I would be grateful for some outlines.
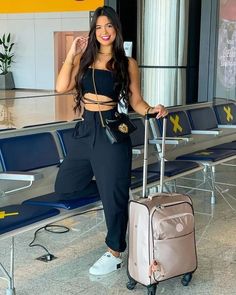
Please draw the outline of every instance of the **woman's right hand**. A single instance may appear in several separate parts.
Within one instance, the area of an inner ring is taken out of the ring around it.
[[[68,53],[71,57],[72,58],[74,58],[76,55],[81,54],[79,55],[83,54],[87,46],[88,42],[88,36],[78,36],[80,37],[76,37],[72,43],[71,47]]]
[[[79,62],[80,56],[85,50],[87,46],[88,42],[88,37],[86,36],[80,36],[76,38],[75,38],[70,48],[62,67],[59,73],[56,84],[56,91],[60,93],[66,92],[71,90],[74,89],[75,85],[75,76],[77,75],[79,67]]]

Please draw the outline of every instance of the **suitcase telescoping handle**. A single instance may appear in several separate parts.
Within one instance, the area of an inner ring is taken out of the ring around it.
[[[144,145],[144,153],[143,172],[143,188],[142,197],[147,197],[147,178],[148,158],[148,148],[149,128],[149,119],[151,118],[155,118],[157,114],[148,114],[146,115],[145,116],[145,126]],[[166,127],[166,118],[163,118],[162,143],[161,145],[162,149],[161,151],[160,166],[160,181],[159,192],[163,192],[164,174],[164,169],[165,147]]]

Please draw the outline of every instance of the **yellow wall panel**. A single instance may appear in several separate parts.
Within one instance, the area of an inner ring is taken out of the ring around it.
[[[56,12],[77,11],[81,11],[85,10],[90,11],[95,10],[99,6],[104,6],[104,0],[1,0],[0,13],[23,13],[46,12]]]

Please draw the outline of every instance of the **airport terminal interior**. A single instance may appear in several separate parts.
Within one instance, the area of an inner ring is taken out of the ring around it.
[[[73,111],[75,92],[59,94],[55,90],[55,81],[74,38],[88,33],[93,12],[98,6],[109,5],[116,10],[122,22],[125,54],[136,59],[139,64],[141,93],[150,105],[163,104],[168,108],[167,129],[167,139],[165,153],[166,167],[173,168],[177,161],[191,160],[196,164],[195,168],[164,174],[164,192],[176,192],[189,195],[193,202],[197,256],[197,267],[188,286],[182,285],[180,275],[157,284],[156,294],[171,295],[236,295],[236,94],[236,0],[125,0],[63,0],[59,6],[52,0],[47,0],[48,4],[42,4],[37,0],[21,0],[10,7],[8,0],[0,8],[0,53],[3,37],[14,43],[12,48],[14,53],[10,71],[13,76],[6,78],[0,73],[0,275],[0,295],[66,295],[89,294],[94,295],[149,294],[146,287],[138,283],[131,291],[127,287],[128,248],[122,253],[123,263],[122,268],[106,276],[94,276],[89,274],[89,268],[105,251],[106,224],[102,204],[98,199],[73,208],[64,202],[65,207],[50,206],[50,216],[36,220],[24,223],[11,225],[11,216],[6,216],[10,207],[18,211],[29,199],[53,193],[55,180],[59,166],[66,154],[67,133],[73,132],[75,126],[82,118]],[[137,130],[131,136],[133,150],[130,199],[136,200],[142,197],[142,184],[144,119],[129,109],[130,118],[137,122]],[[150,140],[148,158],[149,164],[156,164],[161,158],[161,123],[152,118],[149,131]],[[148,193],[155,194],[160,188],[160,174],[149,170]],[[45,206],[30,206],[33,213]],[[40,143],[29,139],[39,137],[46,141]],[[28,159],[34,159],[35,165],[28,167]],[[48,143],[43,136],[50,136]],[[48,160],[52,156],[52,163]],[[13,174],[12,178],[6,174]]]

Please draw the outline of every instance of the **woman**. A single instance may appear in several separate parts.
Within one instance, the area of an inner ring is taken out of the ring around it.
[[[130,138],[120,143],[111,144],[108,139],[102,126],[102,120],[114,118],[118,104],[121,99],[131,106],[136,112],[142,115],[148,113],[157,113],[157,117],[164,117],[168,112],[161,104],[151,108],[143,99],[140,94],[138,65],[134,59],[126,57],[123,47],[123,41],[121,33],[121,25],[117,14],[112,8],[106,6],[97,8],[94,14],[88,38],[82,37],[76,38],[73,43],[57,79],[56,90],[61,93],[77,88],[76,109],[81,112],[83,107],[83,121],[78,123],[75,129],[74,144],[60,167],[56,181],[55,188],[56,192],[65,194],[83,191],[92,185],[92,179],[94,175],[98,189],[103,205],[108,232],[105,241],[108,247],[107,251],[89,270],[90,274],[97,275],[107,274],[121,267],[122,261],[120,254],[127,246],[125,241],[128,217],[128,209],[129,191],[131,176],[131,169],[132,155]]]

